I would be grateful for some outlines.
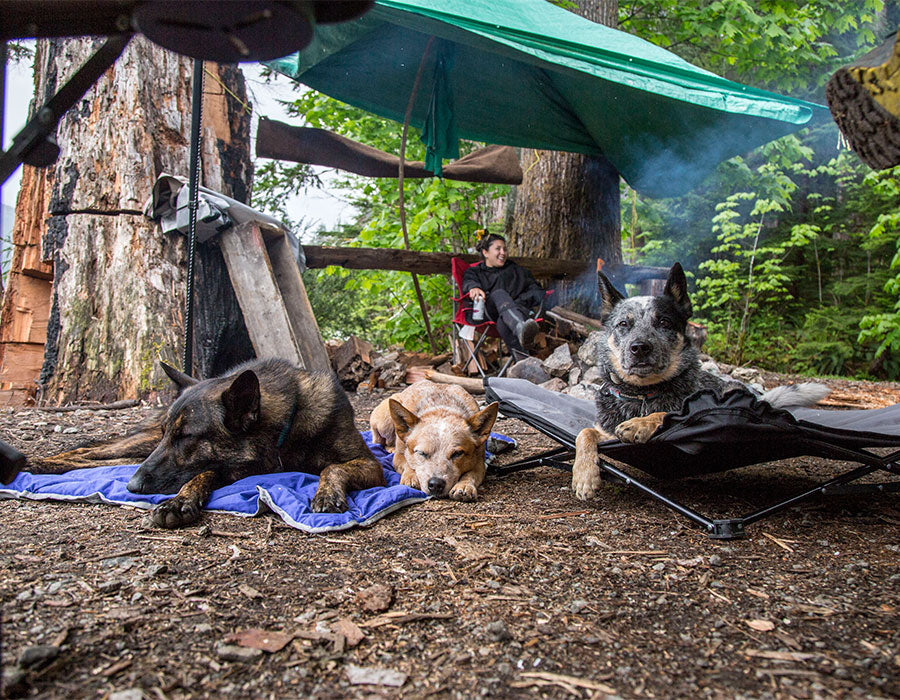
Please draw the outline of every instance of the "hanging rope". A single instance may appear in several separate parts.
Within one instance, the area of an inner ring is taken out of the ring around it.
[[[433,35],[427,43],[422,56],[411,92],[403,124],[399,160],[398,176],[399,190],[399,210],[401,227],[406,251],[410,249],[408,233],[406,224],[404,194],[404,174],[405,154],[408,128],[414,103],[427,57],[434,41]],[[413,283],[424,322],[429,343],[433,354],[437,355],[437,348],[432,335],[428,313],[416,273],[411,273]]]

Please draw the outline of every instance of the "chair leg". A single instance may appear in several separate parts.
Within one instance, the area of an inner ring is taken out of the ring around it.
[[[469,357],[464,370],[467,375],[478,373],[483,375],[482,368],[484,362],[483,358],[475,350],[475,344],[469,340],[464,340],[465,343],[469,352]]]

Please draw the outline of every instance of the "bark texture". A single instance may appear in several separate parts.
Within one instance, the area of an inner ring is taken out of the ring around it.
[[[158,368],[157,357],[180,366],[183,353],[187,244],[180,234],[161,234],[158,225],[141,214],[157,176],[163,172],[187,176],[188,166],[192,62],[136,37],[118,60],[61,122],[57,133],[62,155],[46,174],[52,185],[42,247],[43,258],[54,265],[53,301],[40,380],[52,402],[130,398],[167,386]],[[213,246],[197,246],[196,279],[195,371],[206,374],[252,356],[252,349],[218,249]],[[225,95],[221,85],[208,77],[204,90],[203,184],[245,202],[251,173],[249,154],[249,119],[234,98]],[[91,39],[38,41],[36,64],[36,94],[42,100],[54,91],[85,61],[96,45]],[[207,68],[243,100],[244,83],[238,70],[206,64]]]
[[[606,158],[559,152],[522,149],[523,184],[516,189],[514,207],[506,222],[506,233],[513,255],[538,257],[591,260],[601,256],[607,263],[620,263],[622,259],[620,225],[619,174]],[[617,26],[618,0],[577,0],[579,15],[608,26]],[[564,302],[576,297],[584,299],[588,305],[594,296],[595,282],[591,274],[580,282],[556,286]]]

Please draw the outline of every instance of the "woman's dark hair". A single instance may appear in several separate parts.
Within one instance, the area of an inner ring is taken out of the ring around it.
[[[502,235],[490,233],[487,228],[484,228],[482,236],[477,243],[476,250],[484,256],[484,252],[490,247],[492,243],[499,240],[505,242],[507,241]]]

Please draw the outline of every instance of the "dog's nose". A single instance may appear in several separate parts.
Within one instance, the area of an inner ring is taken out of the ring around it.
[[[649,343],[638,341],[636,341],[631,344],[630,348],[631,354],[635,357],[640,358],[645,357],[650,354],[652,347]]]
[[[428,484],[427,484],[429,492],[432,495],[438,496],[443,494],[446,484],[445,480],[437,477],[433,477],[428,480]]]

